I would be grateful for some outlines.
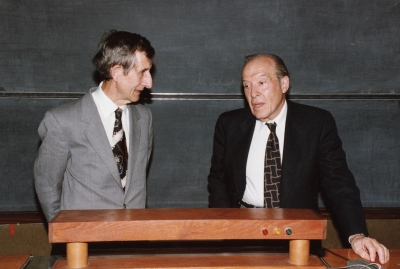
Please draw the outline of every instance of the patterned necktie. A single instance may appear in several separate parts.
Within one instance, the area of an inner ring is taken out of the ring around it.
[[[122,121],[121,119],[123,110],[119,108],[115,112],[115,122],[112,139],[114,145],[112,149],[114,156],[118,169],[120,176],[123,189],[126,184],[127,165],[128,155],[126,142],[126,138],[122,126]]]
[[[279,147],[279,143],[278,138],[276,134],[276,123],[266,123],[266,124],[270,130],[270,134],[268,138],[266,152],[265,156],[264,175],[264,207],[269,208],[276,208],[280,207],[280,191],[281,165],[281,161]]]

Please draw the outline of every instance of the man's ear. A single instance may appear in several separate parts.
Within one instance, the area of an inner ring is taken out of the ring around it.
[[[121,65],[116,65],[112,66],[110,70],[110,74],[114,81],[117,81],[119,76],[123,73],[123,69]]]
[[[290,86],[290,80],[288,76],[284,76],[280,81],[281,86],[283,94],[284,93],[285,93],[289,90]]]

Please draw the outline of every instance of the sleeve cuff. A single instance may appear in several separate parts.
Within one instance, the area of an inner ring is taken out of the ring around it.
[[[361,235],[365,237],[366,236],[362,233],[358,233],[360,234],[354,234],[350,236],[349,235],[348,241],[350,244],[351,246],[351,242],[353,238],[357,235]]]

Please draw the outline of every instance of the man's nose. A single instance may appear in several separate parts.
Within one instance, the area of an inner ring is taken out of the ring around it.
[[[259,95],[259,91],[257,86],[250,86],[250,93],[252,98],[253,96],[253,98],[258,96]]]
[[[152,87],[152,77],[149,71],[146,71],[142,79],[142,85],[146,88],[151,89]]]

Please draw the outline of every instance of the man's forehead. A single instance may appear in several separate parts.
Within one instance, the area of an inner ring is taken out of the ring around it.
[[[248,78],[263,78],[261,77],[271,78],[275,72],[274,68],[270,66],[264,65],[257,65],[259,66],[254,66],[243,70],[242,77],[243,79]]]
[[[270,76],[267,72],[263,71],[256,71],[258,72],[253,72],[249,74],[247,74],[243,73],[242,78],[244,80],[255,78],[261,78],[265,77],[266,78],[270,78]]]
[[[145,53],[143,52],[136,52],[137,65],[142,67],[143,68],[151,68],[152,64],[152,59],[149,59]]]
[[[259,77],[263,76],[270,77],[274,74],[276,73],[275,62],[271,59],[267,57],[261,57],[263,58],[258,58],[253,60],[245,65],[242,72],[242,76],[243,78],[249,76]]]

